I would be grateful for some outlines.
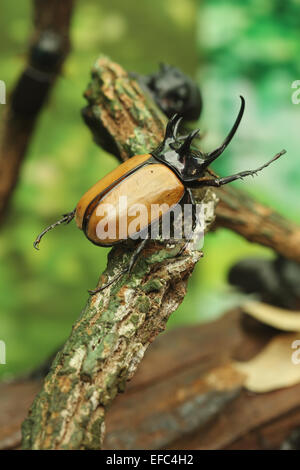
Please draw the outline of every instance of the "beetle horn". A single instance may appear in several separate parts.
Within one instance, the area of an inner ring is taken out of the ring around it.
[[[206,155],[207,158],[206,158],[205,162],[204,167],[207,167],[209,165],[216,159],[220,156],[229,144],[236,132],[238,128],[242,118],[244,112],[245,106],[245,100],[242,95],[241,97],[240,95],[241,101],[241,106],[238,115],[234,124],[231,130],[221,146],[215,150]]]
[[[192,131],[186,138],[183,143],[177,151],[180,155],[184,155],[185,154],[190,150],[190,146],[193,140],[199,132],[200,130],[198,129],[193,131]]]
[[[177,134],[179,126],[183,118],[182,116],[178,118],[176,122],[173,129],[173,137],[176,141],[177,137]]]
[[[39,248],[39,244],[42,238],[46,233],[54,228],[59,225],[63,223],[69,224],[68,223],[73,219],[75,215],[76,209],[73,210],[73,211],[69,213],[64,215],[63,218],[52,224],[41,232],[36,239],[33,244],[34,248],[38,250]]]
[[[170,118],[166,127],[164,140],[168,139],[169,138],[174,138],[174,135],[176,131],[177,133],[178,126],[182,118],[183,117],[180,117],[178,113],[176,113]]]

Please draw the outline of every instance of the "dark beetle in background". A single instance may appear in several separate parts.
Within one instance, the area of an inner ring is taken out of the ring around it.
[[[218,187],[244,177],[255,174],[280,157],[285,151],[280,152],[268,162],[255,170],[248,170],[224,178],[210,177],[205,175],[208,166],[218,158],[226,148],[235,134],[243,115],[245,104],[244,98],[241,96],[241,107],[233,127],[224,141],[217,149],[207,154],[201,152],[190,147],[199,130],[195,130],[183,137],[178,134],[179,125],[182,118],[176,114],[170,119],[166,128],[164,139],[158,147],[147,154],[134,156],[119,166],[92,186],[80,200],[74,210],[44,230],[36,239],[34,246],[38,248],[41,238],[51,229],[63,223],[68,223],[75,217],[77,225],[91,242],[100,246],[110,246],[118,244],[130,239],[136,239],[138,233],[142,232],[146,233],[136,248],[128,265],[121,274],[112,279],[109,283],[89,293],[95,294],[114,282],[125,272],[130,272],[139,254],[150,237],[150,227],[161,218],[148,209],[155,205],[163,204],[168,207],[167,211],[187,199],[191,205],[196,206],[190,189],[211,186]],[[119,228],[121,223],[126,226],[126,233],[121,236],[120,232],[112,238],[108,238],[105,229],[102,230],[103,238],[99,237],[99,224],[105,226],[107,222],[103,211],[100,217],[98,209],[103,204],[114,208],[110,217],[115,227]],[[138,228],[140,232],[130,233],[130,221],[129,209],[137,204],[143,204],[148,210],[147,225]],[[125,197],[129,200],[125,211],[119,208],[120,197]],[[192,230],[196,225],[196,220],[194,220]],[[127,223],[121,222],[127,219]]]
[[[55,75],[58,71],[64,55],[63,47],[61,37],[54,31],[49,30],[41,33],[39,39],[30,47],[29,62],[30,64],[23,73],[17,83],[11,98],[12,111],[22,116],[30,117],[36,115],[39,111],[47,98],[50,87]]]
[[[261,300],[267,303],[283,308],[294,310],[300,310],[300,266],[297,262],[289,260],[281,256],[277,256],[274,260],[269,260],[261,258],[246,258],[236,263],[230,270],[228,274],[228,279],[231,284],[237,287],[246,294],[258,294]]]
[[[176,113],[180,114],[184,120],[190,121],[197,120],[200,116],[202,109],[202,99],[200,91],[196,83],[189,77],[182,72],[176,67],[165,64],[161,64],[158,72],[148,75],[140,75],[135,73],[131,74],[139,83],[143,89],[147,90],[160,109],[170,118]]]

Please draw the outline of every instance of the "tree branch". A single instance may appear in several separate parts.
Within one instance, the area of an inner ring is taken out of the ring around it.
[[[46,379],[42,390],[35,400],[23,425],[23,449],[100,449],[103,440],[105,412],[118,392],[124,390],[126,382],[133,376],[148,346],[165,327],[170,314],[180,305],[186,293],[187,282],[202,252],[192,251],[189,244],[183,255],[177,256],[181,247],[177,245],[171,247],[151,242],[140,257],[131,275],[125,276],[102,292],[90,298],[79,319],[73,327],[71,335],[56,358]],[[146,153],[161,141],[166,120],[151,101],[146,98],[137,85],[120,66],[103,57],[96,62],[92,72],[92,81],[86,93],[89,105],[84,112],[85,119],[97,134],[97,142],[118,153],[119,159],[125,159],[135,154]],[[116,247],[110,252],[107,269],[100,281],[105,282],[122,271],[130,255],[130,248],[125,245]],[[205,229],[209,228],[214,219],[215,195],[209,188],[197,192],[197,198],[201,200],[205,208]]]
[[[228,186],[215,190],[219,200],[216,210],[216,228],[221,227],[227,228],[236,232],[248,240],[271,248],[283,256],[294,261],[300,262],[300,227],[274,211],[270,208],[256,201],[249,195],[242,191],[238,190],[231,186]]]
[[[38,116],[60,72],[63,63],[70,49],[69,30],[74,0],[34,0],[34,28],[26,67],[19,79],[11,95],[8,107],[5,113],[0,148],[0,221],[3,219],[11,197],[19,176],[21,166],[31,139]]]

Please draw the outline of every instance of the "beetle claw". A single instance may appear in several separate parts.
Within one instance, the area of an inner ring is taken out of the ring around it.
[[[33,246],[38,252],[39,250],[39,240],[37,240],[33,242]]]

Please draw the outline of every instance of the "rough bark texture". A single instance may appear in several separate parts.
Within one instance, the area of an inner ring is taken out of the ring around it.
[[[243,388],[244,378],[232,366],[232,360],[248,360],[256,355],[270,340],[278,332],[257,322],[248,322],[238,310],[227,314],[218,320],[207,324],[173,330],[157,340],[146,355],[141,367],[125,394],[118,397],[112,406],[107,417],[107,432],[104,444],[104,449],[224,449],[228,448],[245,449],[269,449],[278,448],[291,431],[299,425],[300,407],[300,384],[271,392],[259,394],[249,393]],[[162,367],[157,368],[158,361]]]
[[[92,70],[92,79],[85,93],[88,105],[82,112],[85,121],[91,130],[95,141],[100,145],[118,157],[120,161],[126,160],[132,156],[138,154],[149,153],[149,149],[154,149],[162,139],[167,119],[158,109],[151,99],[146,96],[134,79],[130,78],[123,68],[105,57],[101,57],[96,62]]]
[[[199,251],[192,251],[190,244],[182,255],[178,256],[181,245],[169,246],[151,242],[140,257],[131,275],[125,276],[104,291],[90,298],[79,319],[73,327],[71,335],[56,358],[46,379],[42,390],[35,400],[23,425],[23,449],[101,449],[104,432],[104,413],[119,391],[123,391],[126,383],[132,377],[148,346],[165,327],[168,317],[178,306],[185,296],[187,283],[196,263],[203,254]],[[128,77],[121,67],[102,57],[97,62],[93,70],[91,83],[86,93],[90,105],[85,111],[85,116],[109,146],[118,149],[120,158],[125,159],[135,154],[144,153],[155,147],[161,139],[166,120],[144,96],[136,83]],[[120,271],[127,263],[131,252],[127,245],[111,250],[107,270],[100,280],[105,282]],[[205,208],[205,230],[209,228],[214,219],[216,196],[209,188],[196,194]]]
[[[216,227],[222,227],[227,228],[236,232],[248,240],[271,248],[286,258],[300,262],[300,227],[282,216],[271,209],[256,201],[250,196],[242,191],[236,189],[231,186],[227,186],[216,190],[216,193],[219,199],[219,203],[216,209]]]
[[[213,322],[174,329],[159,337],[150,345],[140,366],[132,381],[127,386],[126,393],[118,395],[107,414],[106,421],[107,431],[103,447],[110,450],[151,449],[277,449],[299,430],[300,408],[300,384],[271,392],[260,394],[250,393],[243,389],[243,377],[231,367],[231,360],[248,360],[257,354],[277,332],[257,322],[248,322],[238,311],[234,311]],[[41,381],[25,379],[9,384],[0,384],[0,449],[18,448],[21,439],[20,426],[27,412],[28,406],[41,386]]]
[[[35,54],[35,59],[29,54],[26,67],[19,79],[10,97],[3,119],[3,127],[1,131],[0,162],[0,222],[3,218],[18,179],[22,163],[32,136],[38,116],[60,72],[63,63],[69,51],[70,46],[69,35],[69,28],[74,0],[34,0],[34,30],[30,45],[31,49],[39,46],[39,42],[43,33],[54,34],[57,41],[57,55],[51,63],[45,65],[45,60],[40,62],[41,51]]]

